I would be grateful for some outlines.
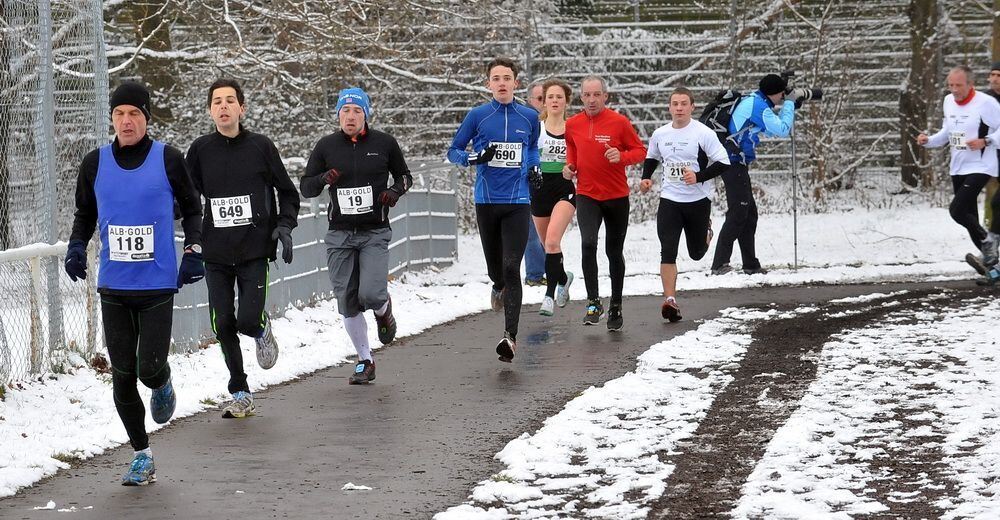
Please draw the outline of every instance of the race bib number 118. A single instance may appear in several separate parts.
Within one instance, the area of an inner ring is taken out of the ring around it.
[[[154,241],[153,226],[126,226],[108,225],[108,236],[109,258],[112,261],[131,262],[150,261],[154,259]]]

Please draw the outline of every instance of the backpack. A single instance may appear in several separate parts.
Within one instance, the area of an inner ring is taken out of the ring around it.
[[[742,100],[744,96],[740,91],[733,89],[726,89],[718,92],[712,101],[707,104],[698,120],[716,133],[717,137],[727,150],[732,151],[738,149],[734,136],[730,136],[729,127],[733,112],[738,102]]]

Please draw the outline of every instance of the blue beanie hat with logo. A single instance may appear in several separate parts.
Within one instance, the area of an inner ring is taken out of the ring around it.
[[[338,101],[335,110],[338,114],[345,105],[352,104],[356,105],[362,108],[364,112],[366,121],[370,118],[370,103],[369,96],[361,88],[355,87],[340,90],[338,97]]]

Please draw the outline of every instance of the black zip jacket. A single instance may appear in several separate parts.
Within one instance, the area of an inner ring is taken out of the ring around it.
[[[326,187],[325,173],[333,167],[342,173],[337,183],[328,190],[330,197],[329,212],[329,229],[375,229],[389,226],[388,209],[379,202],[379,196],[387,187],[390,175],[393,179],[392,189],[402,195],[411,187],[412,179],[401,150],[395,138],[385,132],[369,129],[366,124],[364,131],[354,139],[339,131],[321,138],[310,155],[304,175],[300,181],[300,189],[303,196],[312,198],[320,195]],[[371,187],[372,210],[357,214],[343,214],[338,198],[338,190]]]
[[[171,146],[164,146],[164,168],[177,205],[175,211],[179,209],[186,245],[201,244],[201,207],[198,197],[186,168],[182,152]],[[76,209],[70,240],[80,240],[88,243],[96,229],[98,217],[98,209],[94,186],[97,177],[100,155],[100,149],[94,149],[86,155],[80,165],[75,194]],[[117,163],[121,168],[130,170],[138,168],[144,163],[153,143],[152,139],[147,135],[135,145],[121,146],[116,138],[112,144],[112,151]],[[102,289],[98,292],[106,294],[145,295],[177,292],[169,290],[131,291],[108,289]]]
[[[206,262],[233,265],[260,258],[275,260],[277,241],[271,238],[273,230],[280,225],[290,230],[296,227],[300,201],[299,196],[272,141],[264,135],[245,130],[241,126],[239,134],[231,139],[217,132],[201,136],[192,143],[188,151],[186,161],[196,190],[204,197],[203,246],[203,257]],[[221,199],[249,196],[251,215],[237,215],[240,220],[248,218],[249,224],[227,227],[216,227],[215,220],[223,217],[216,215],[211,199]]]

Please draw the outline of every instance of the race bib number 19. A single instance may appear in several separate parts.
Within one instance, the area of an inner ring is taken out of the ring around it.
[[[516,142],[496,142],[497,150],[493,159],[488,163],[490,167],[505,168],[520,168],[522,161],[522,143]]]
[[[371,186],[361,186],[363,187],[345,188],[341,188],[337,189],[337,195],[341,215],[352,215],[365,214],[373,211],[373,191]]]
[[[214,226],[218,228],[242,226],[251,224],[252,220],[251,204],[249,194],[244,196],[228,197],[210,199]]]
[[[664,163],[664,174],[665,178],[668,182],[683,183],[683,172],[685,168],[690,168],[690,163],[683,162]]]
[[[126,226],[108,225],[108,237],[109,257],[110,261],[133,262],[150,261],[154,259],[154,241],[153,226]]]
[[[963,131],[956,131],[949,134],[949,141],[951,146],[956,150],[966,150],[968,149],[966,141],[966,133]]]

